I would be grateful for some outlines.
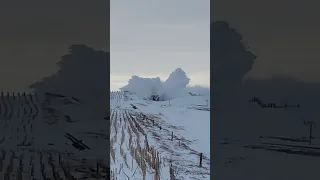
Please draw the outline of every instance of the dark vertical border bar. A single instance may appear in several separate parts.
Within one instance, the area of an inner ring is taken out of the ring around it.
[[[110,119],[110,114],[111,110],[110,105],[110,92],[111,94],[110,88],[111,90],[110,86],[111,80],[110,82],[111,72],[110,68],[111,60],[110,56],[111,52],[111,46],[110,42],[111,36],[111,29],[110,25],[111,17],[111,9],[110,11],[111,5],[111,0],[106,0],[107,2],[107,6],[106,8],[108,12],[109,17],[107,19],[109,27],[109,31],[107,34],[108,37],[109,35],[109,41],[107,42],[109,46],[108,50],[109,54],[108,65],[109,65],[107,68],[109,76],[108,79],[109,81],[107,82],[108,86],[108,90],[109,89],[107,93],[108,93],[107,100],[107,104],[106,108],[108,109],[107,116],[105,119],[106,119],[107,127],[109,127],[108,131],[107,132],[109,133],[108,136],[109,147],[107,147],[106,154],[108,157],[108,162],[107,162],[109,170],[109,174],[107,178],[105,179],[110,179],[110,147],[111,149],[110,142],[110,130],[111,126]]]
[[[310,59],[317,58],[318,54],[312,54],[305,59],[306,49],[313,49],[316,43],[318,24],[314,23],[317,11],[317,5],[310,3],[279,1],[247,1],[241,6],[242,1],[231,1],[218,4],[211,0],[211,10],[215,4],[215,10],[221,10],[219,14],[211,11],[210,43],[211,75],[211,135],[211,179],[217,180],[225,179],[319,179],[319,174],[313,168],[319,166],[319,161],[315,159],[319,157],[319,144],[315,143],[316,137],[312,140],[313,126],[317,121],[320,83],[308,80],[313,76],[305,77],[301,71]],[[241,68],[240,75],[250,71],[257,57],[259,57],[260,65],[255,67],[252,76],[243,83],[245,93],[241,93],[244,98],[238,99],[240,103],[236,102],[221,84],[229,84],[228,73]],[[232,63],[235,68],[228,71],[228,67],[218,72],[219,78],[215,72],[217,60],[226,60],[217,55],[228,54],[232,58],[230,54],[236,55],[238,62],[221,62],[226,66]],[[262,65],[269,67],[271,63],[273,68],[281,71],[264,71]],[[244,43],[248,40],[257,52],[253,52],[249,45]],[[296,17],[300,17],[299,27],[304,28],[297,28]],[[243,52],[244,56],[238,56],[234,51]],[[304,39],[303,43],[293,43],[298,39]],[[262,70],[265,77],[256,77]],[[227,47],[235,46],[228,53]],[[298,74],[294,73],[299,66],[300,70]],[[303,135],[299,133],[299,128],[303,129]],[[219,113],[221,109],[225,110],[222,115]],[[219,19],[219,15],[228,20]],[[228,118],[236,119],[224,122]],[[231,159],[242,159],[236,162]],[[223,161],[219,158],[224,154]],[[237,147],[237,141],[242,147]],[[228,109],[233,105],[232,111]],[[221,137],[224,132],[225,139]],[[228,152],[227,157],[223,151]],[[300,163],[295,163],[298,158]],[[317,63],[311,65],[317,67]],[[302,53],[304,58],[300,59]],[[240,29],[243,34],[239,33]]]
[[[214,82],[212,76],[212,62],[214,59],[213,60],[212,47],[211,45],[212,43],[211,33],[212,29],[212,24],[214,20],[213,15],[213,5],[214,5],[213,1],[210,1],[210,103],[210,125],[210,165],[211,163],[210,172],[210,179],[215,179],[213,178],[214,172],[214,165],[213,167],[214,160],[213,135],[213,128],[214,124],[213,111],[214,94],[213,92],[214,86]]]
[[[110,121],[110,61],[111,63],[110,56],[110,52],[111,54],[110,47],[111,49],[110,40],[111,33],[110,26],[110,19],[111,13],[110,15],[111,10],[110,9],[111,3],[110,1],[112,0],[103,0],[106,1],[106,9],[108,17],[106,18],[108,26],[109,26],[108,28],[109,32],[105,34],[110,38],[108,38],[108,42],[106,42],[108,46],[108,49],[105,51],[108,51],[108,59],[105,59],[108,61],[107,65],[109,66],[105,68],[108,73],[107,77],[108,82],[106,82],[107,86],[109,86],[105,89],[108,89],[106,93],[107,94],[106,103],[106,110],[107,110],[105,118],[104,117],[106,123],[106,127],[110,127],[109,128],[106,132],[108,133],[108,136],[107,136],[109,139],[105,139],[108,141],[108,147],[106,147],[107,162],[106,163],[108,166],[108,177],[104,178],[106,179],[110,179],[110,148],[111,148],[110,144],[110,130],[111,126]]]
[[[43,1],[39,0],[27,1],[20,0],[14,2],[8,1],[1,3],[0,9],[1,31],[0,29],[1,49],[0,53],[5,54],[12,62],[3,60],[0,66],[9,68],[7,74],[13,72],[12,76],[26,77],[23,81],[13,82],[7,78],[10,83],[4,82],[0,86],[5,89],[17,89],[18,93],[2,91],[0,103],[1,108],[0,115],[0,140],[1,159],[12,159],[2,164],[0,179],[10,179],[13,174],[19,179],[25,174],[29,174],[31,179],[81,179],[86,177],[92,180],[97,179],[110,179],[110,122],[108,118],[110,105],[110,0],[69,0]],[[5,113],[3,107],[4,102],[6,107]],[[8,65],[4,63],[12,63]]]

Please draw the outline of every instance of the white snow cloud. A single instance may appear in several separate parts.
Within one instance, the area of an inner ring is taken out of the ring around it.
[[[209,96],[210,90],[208,87],[198,86],[190,86],[189,84],[190,80],[185,72],[180,68],[178,68],[170,74],[166,81],[161,81],[160,77],[152,78],[141,77],[134,75],[129,79],[128,84],[120,88],[121,90],[126,91],[130,91],[135,93],[145,98],[150,98],[154,94],[159,94],[162,100],[166,100],[189,95],[189,92],[196,94],[200,94],[204,95]]]

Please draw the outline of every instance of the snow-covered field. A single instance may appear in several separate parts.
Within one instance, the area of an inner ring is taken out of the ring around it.
[[[51,179],[49,180],[70,179],[106,179],[109,175],[109,166],[108,155],[104,154],[105,149],[100,147],[109,148],[109,125],[103,117],[98,117],[87,111],[88,107],[75,98],[54,94],[45,94],[41,96],[34,93],[30,94],[13,94],[1,94],[0,101],[0,179],[34,180]],[[80,141],[75,141],[71,136],[75,137]]]
[[[317,103],[319,96],[315,102],[315,96],[308,97],[308,95],[287,97],[285,93],[277,93],[279,88],[275,88],[275,90],[261,93],[252,94],[252,90],[248,93],[242,93],[238,97],[234,96],[234,101],[222,111],[215,113],[212,130],[214,139],[213,144],[214,149],[213,157],[213,172],[211,176],[215,179],[223,179],[227,180],[240,179],[254,180],[287,179],[293,180],[308,179],[313,180],[319,179],[319,173],[317,169],[320,165],[320,135],[319,127],[317,126],[319,114]],[[313,122],[311,137],[311,145],[309,141],[310,124]],[[263,107],[263,104],[275,103],[275,107]],[[252,99],[255,94],[260,101]],[[288,90],[287,94],[291,95]]]
[[[180,180],[197,179],[201,180],[210,179],[210,104],[204,96],[190,96],[177,98],[169,101],[150,101],[129,92],[123,92],[117,91],[110,94],[111,117],[110,142],[111,150],[110,157],[111,179],[132,180],[130,179],[145,180],[169,180],[178,179]],[[200,168],[200,158],[202,152],[202,164]]]

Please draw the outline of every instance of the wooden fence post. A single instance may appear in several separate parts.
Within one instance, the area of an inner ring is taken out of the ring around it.
[[[312,134],[313,126],[315,126],[316,125],[314,121],[304,121],[305,126],[306,125],[309,125],[309,145],[311,145],[312,141],[312,137],[313,139]]]
[[[36,92],[34,94],[37,102],[39,102],[39,99]]]
[[[99,177],[99,162],[97,162],[97,167],[96,168],[97,174]]]
[[[203,153],[200,153],[200,159],[199,166],[202,167],[202,163]]]
[[[309,145],[311,145],[312,139],[312,128],[313,124],[311,123],[310,122],[309,133]]]
[[[31,93],[29,93],[30,100],[33,104],[33,98]]]
[[[172,136],[171,141],[173,141],[173,133],[172,131]]]

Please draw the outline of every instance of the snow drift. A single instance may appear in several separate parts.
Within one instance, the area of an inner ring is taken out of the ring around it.
[[[152,78],[145,78],[137,76],[132,76],[127,85],[121,88],[120,87],[121,91],[128,91],[133,92],[142,97],[149,99],[154,95],[160,96],[160,100],[168,100],[180,97],[192,95],[197,95],[210,96],[210,89],[205,87],[199,86],[188,86],[190,81],[190,80],[186,74],[181,68],[178,68],[172,72],[166,81],[161,81],[160,77]]]

